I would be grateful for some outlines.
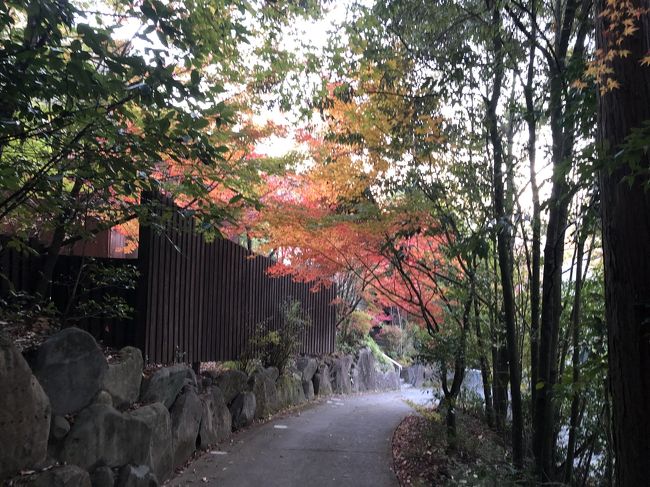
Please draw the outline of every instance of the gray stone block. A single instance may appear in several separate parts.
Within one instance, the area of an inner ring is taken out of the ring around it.
[[[91,335],[77,328],[72,327],[63,330],[46,340],[37,352],[32,367],[33,371],[50,400],[53,414],[62,415],[76,412],[91,403],[101,388],[108,365],[104,355]]]
[[[117,362],[109,364],[108,369],[105,375],[102,388],[112,395],[114,405],[118,408],[125,408],[138,400],[142,380],[143,362],[142,354],[140,350],[134,347],[126,347],[119,351],[119,357]]]
[[[51,415],[50,401],[19,351],[13,345],[9,339],[0,334],[0,479],[10,476],[23,469],[43,461],[46,457]]]

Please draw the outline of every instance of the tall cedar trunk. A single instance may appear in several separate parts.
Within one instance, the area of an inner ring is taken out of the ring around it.
[[[574,287],[574,300],[571,318],[572,338],[572,385],[573,387],[570,413],[569,434],[565,467],[564,479],[565,483],[570,484],[572,476],[579,419],[579,413],[581,398],[578,388],[580,377],[580,346],[579,348],[580,336],[581,306],[582,274],[582,267],[584,255],[584,247],[585,243],[584,236],[580,236],[576,239],[577,251],[577,256],[576,275]],[[578,235],[583,233],[577,230]]]
[[[608,327],[608,356],[615,457],[615,484],[622,487],[646,485],[650,476],[650,211],[649,175],[650,159],[647,151],[640,154],[636,160],[612,160],[611,166],[601,172],[602,231],[605,268],[606,312]],[[631,130],[650,120],[650,67],[640,65],[640,61],[650,50],[650,17],[648,0],[631,0],[634,9],[647,9],[635,22],[636,31],[623,39],[622,45],[616,48],[629,50],[630,54],[624,58],[617,58],[613,64],[615,79],[621,87],[598,98],[598,142],[609,155],[616,154]],[[604,51],[608,49],[606,33],[609,26],[605,18],[600,17],[597,26],[597,46]],[[636,175],[631,172],[630,163],[641,169]],[[602,12],[606,7],[608,2],[602,1],[599,6]],[[631,182],[622,179],[633,175]]]
[[[610,400],[610,393],[607,380],[603,385],[604,393],[604,413],[606,434],[605,453],[606,457],[605,466],[605,485],[609,487],[613,486],[614,472],[613,460],[614,452],[612,433],[611,409]]]
[[[503,174],[502,168],[504,163],[502,142],[498,130],[498,121],[496,111],[500,96],[503,78],[502,50],[503,46],[500,32],[501,20],[497,5],[492,5],[492,14],[494,69],[493,87],[487,110],[487,119],[489,127],[489,138],[493,149],[494,167],[494,192],[495,218],[498,223],[497,236],[497,249],[502,289],[510,381],[512,410],[512,440],[513,462],[516,468],[523,467],[523,425],[520,384],[519,356],[517,342],[514,293],[512,281],[512,268],[509,250],[510,240],[509,220],[505,213],[505,204]]]

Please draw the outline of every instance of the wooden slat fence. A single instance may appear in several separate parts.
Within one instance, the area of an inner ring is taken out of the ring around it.
[[[280,305],[287,300],[298,300],[311,319],[312,325],[305,332],[302,338],[301,352],[315,354],[334,352],[335,332],[335,306],[330,305],[335,298],[335,288],[311,291],[312,284],[295,282],[289,277],[269,277],[265,271],[274,263],[270,258],[253,254],[243,247],[226,239],[216,239],[209,243],[194,231],[195,221],[175,211],[169,213],[162,232],[158,232],[149,227],[141,227],[139,254],[141,276],[139,286],[139,312],[145,332],[142,347],[149,361],[165,363],[173,361],[198,362],[236,359],[245,350],[258,326],[266,332],[283,327]],[[163,199],[160,203],[161,214],[172,207],[172,203]]]
[[[334,287],[311,292],[311,284],[294,282],[290,277],[269,277],[265,271],[274,263],[270,258],[253,254],[243,247],[226,239],[219,239],[209,242],[195,232],[194,218],[182,216],[169,200],[157,197],[153,202],[165,216],[162,232],[140,225],[139,259],[93,258],[93,262],[117,268],[135,264],[140,274],[135,290],[113,289],[95,289],[87,297],[99,300],[107,293],[120,297],[136,311],[133,319],[97,317],[73,323],[90,332],[105,344],[116,348],[133,344],[142,349],[147,361],[155,363],[220,361],[237,359],[246,348],[257,327],[266,332],[283,327],[280,305],[287,300],[298,300],[311,319],[313,325],[303,333],[301,352],[313,354],[333,353],[335,341],[335,306],[331,304],[337,295]],[[15,290],[33,294],[42,259],[36,256],[5,248],[0,253],[0,270],[9,280],[0,279],[0,296],[7,296],[11,284]],[[62,311],[66,308],[72,289],[70,283],[79,273],[80,266],[91,260],[77,256],[60,255],[56,266],[51,294],[54,304]]]

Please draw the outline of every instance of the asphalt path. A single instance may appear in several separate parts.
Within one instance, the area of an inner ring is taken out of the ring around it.
[[[391,439],[395,429],[402,419],[412,411],[404,399],[424,403],[431,397],[424,391],[410,388],[395,392],[328,397],[301,410],[278,417],[266,423],[253,426],[234,435],[231,440],[209,451],[188,466],[184,471],[166,484],[171,486],[268,487],[322,487],[326,486],[347,487],[396,487],[398,483],[392,469]]]

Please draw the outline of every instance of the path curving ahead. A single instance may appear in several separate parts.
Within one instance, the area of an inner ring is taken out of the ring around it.
[[[347,487],[396,487],[398,483],[392,470],[391,438],[399,422],[413,410],[403,400],[408,398],[422,403],[427,398],[422,391],[415,389],[394,392],[331,397],[303,410],[251,428],[233,436],[232,443],[226,443],[204,455],[166,485],[174,486],[265,487],[322,487],[326,486]]]

